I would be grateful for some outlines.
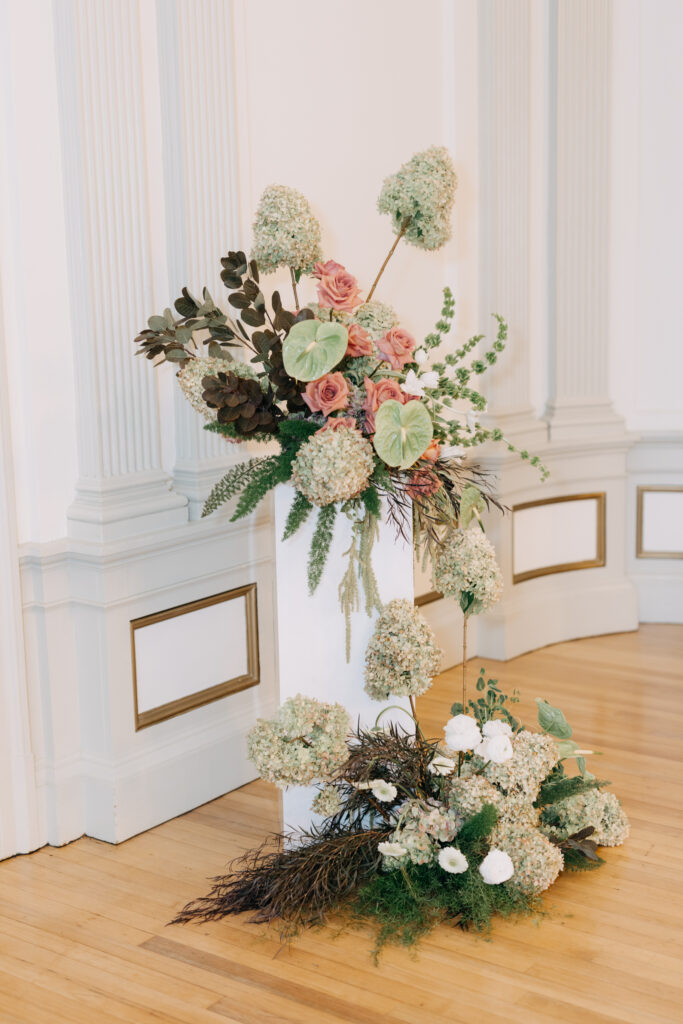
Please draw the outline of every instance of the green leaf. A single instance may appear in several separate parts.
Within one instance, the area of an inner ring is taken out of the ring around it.
[[[318,379],[335,367],[345,355],[348,343],[348,332],[345,326],[336,322],[321,322],[309,319],[293,324],[283,344],[283,357],[284,367],[288,375],[297,380],[310,381]]]
[[[540,698],[536,698],[538,709],[538,721],[541,728],[546,732],[562,740],[568,740],[572,735],[572,730],[561,710],[552,706],[546,701]]]
[[[412,401],[404,405],[395,400],[387,400],[380,405],[375,417],[376,430],[373,442],[378,455],[389,466],[406,469],[413,465],[428,447],[433,435],[433,423],[426,408],[420,401]]]
[[[166,330],[168,325],[167,325],[165,317],[157,315],[153,315],[148,320],[148,325],[150,329],[156,332]]]
[[[468,484],[463,490],[460,501],[460,510],[459,525],[463,528],[467,528],[477,513],[480,515],[484,513],[485,509],[485,503],[481,493],[475,486]]]

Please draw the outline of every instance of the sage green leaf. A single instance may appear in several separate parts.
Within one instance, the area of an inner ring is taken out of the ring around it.
[[[463,490],[460,501],[460,519],[459,524],[463,529],[467,528],[477,513],[480,515],[484,513],[485,509],[485,503],[481,493],[475,486],[468,484]]]
[[[433,426],[431,418],[425,406],[419,401],[411,401],[404,405],[395,400],[387,400],[380,405],[375,417],[374,447],[378,455],[388,466],[406,469],[413,465],[428,447],[433,435]]]
[[[294,379],[305,382],[316,380],[334,368],[345,355],[348,343],[348,332],[345,326],[336,322],[321,322],[314,319],[305,319],[293,325],[283,343],[283,359],[285,371]]]
[[[561,740],[568,740],[572,735],[572,730],[561,710],[552,706],[546,701],[540,698],[536,698],[538,709],[538,721],[541,728],[546,732]]]

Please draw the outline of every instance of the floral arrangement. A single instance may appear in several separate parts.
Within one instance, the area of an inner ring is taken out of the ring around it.
[[[290,482],[295,491],[284,537],[289,537],[314,513],[317,518],[309,555],[308,578],[311,593],[318,586],[340,512],[354,523],[349,568],[339,592],[350,638],[350,613],[360,608],[362,591],[369,615],[380,605],[370,559],[380,517],[386,514],[399,532],[435,557],[460,520],[461,502],[479,512],[496,499],[485,490],[482,474],[462,461],[465,451],[486,441],[505,441],[500,430],[479,423],[486,399],[472,384],[496,361],[505,344],[507,325],[496,314],[496,340],[477,356],[484,339],[480,334],[439,358],[439,351],[452,327],[455,303],[448,287],[435,329],[419,342],[391,307],[372,298],[399,241],[433,252],[448,241],[457,180],[449,154],[439,146],[415,155],[382,185],[377,208],[390,219],[396,238],[367,294],[352,273],[335,260],[323,257],[320,226],[303,195],[280,184],[266,188],[255,215],[251,257],[234,250],[221,260],[229,312],[222,311],[205,288],[200,301],[184,288],[174,307],[152,317],[135,340],[147,359],[178,364],[181,390],[210,429],[235,444],[253,441],[278,445],[278,452],[252,457],[230,469],[214,488],[204,507],[205,516],[234,498],[233,521],[250,514],[273,487]],[[267,301],[259,279],[281,267],[289,268],[294,308],[288,311],[278,290]],[[440,562],[444,585],[455,584],[456,540],[451,541]],[[304,280],[315,286],[315,296],[299,296]],[[521,450],[520,455],[546,474],[538,459]]]
[[[412,728],[381,727],[382,709],[372,729],[357,728],[347,735],[344,709],[300,697],[286,703],[274,722],[260,722],[250,737],[250,752],[263,776],[281,786],[316,781],[320,787],[311,808],[323,817],[320,824],[294,834],[269,837],[261,847],[239,858],[228,875],[216,880],[211,893],[185,907],[176,922],[250,912],[254,921],[277,922],[284,936],[292,936],[301,927],[325,922],[332,913],[349,926],[370,922],[376,927],[376,955],[387,942],[412,944],[440,922],[480,930],[488,928],[493,916],[535,912],[541,896],[564,870],[582,870],[600,867],[599,846],[622,844],[630,826],[618,800],[586,767],[586,757],[595,752],[579,747],[561,710],[538,698],[537,729],[526,728],[511,711],[518,696],[507,696],[481,669],[474,698],[467,700],[464,675],[462,699],[454,703],[441,740],[424,736],[412,696],[426,692],[439,668],[440,655],[426,621],[407,601],[394,600],[381,612],[366,653],[366,690],[377,700],[410,695]],[[478,546],[479,529],[469,529],[458,536],[476,560],[485,550],[483,579],[495,578],[497,569],[490,545]],[[465,558],[462,575],[455,584],[463,606],[470,610],[478,577],[471,575]],[[498,599],[499,585],[487,592],[489,604]],[[579,767],[576,775],[565,770],[571,760]]]
[[[562,870],[582,870],[600,867],[599,846],[621,844],[630,830],[618,799],[588,771],[573,776],[564,771],[569,755],[557,735],[557,715],[562,735],[569,729],[560,711],[540,702],[537,731],[511,724],[500,713],[510,699],[490,680],[475,715],[456,714],[445,726],[445,741],[425,738],[418,723],[415,735],[393,724],[385,729],[357,730],[348,737],[345,757],[330,777],[327,764],[312,808],[324,818],[321,824],[290,837],[276,836],[238,859],[227,876],[217,879],[210,894],[186,906],[177,922],[251,912],[254,921],[277,923],[285,936],[292,936],[301,927],[324,922],[333,914],[350,926],[370,922],[376,926],[376,953],[388,942],[412,944],[440,922],[480,930],[488,928],[493,916],[536,912],[540,894],[551,886]],[[291,778],[287,765],[275,781]]]

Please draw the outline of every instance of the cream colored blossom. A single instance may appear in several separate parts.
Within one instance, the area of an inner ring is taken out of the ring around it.
[[[495,557],[495,550],[479,526],[466,529],[455,529],[448,534],[434,561],[433,572],[434,587],[446,596],[456,598],[462,604],[462,595],[471,594],[473,599],[467,610],[469,614],[476,614],[486,610],[499,600],[502,590],[502,576]]]
[[[451,237],[451,218],[457,180],[450,155],[444,147],[434,146],[416,154],[400,168],[397,173],[385,179],[378,201],[378,210],[390,216],[394,233],[398,234],[404,227],[404,238],[408,243],[427,250],[439,250]]]
[[[335,431],[326,431],[313,435],[300,447],[292,467],[292,480],[296,488],[314,505],[321,507],[355,497],[366,488],[374,467],[373,449],[369,442],[354,428],[345,427]]]
[[[253,227],[254,241],[251,258],[256,260],[261,272],[267,274],[273,272],[280,266],[286,266],[304,273],[310,273],[315,263],[322,258],[320,226],[304,196],[292,188],[280,185],[271,185],[265,189],[258,206]]]
[[[563,839],[589,826],[593,827],[596,831],[589,837],[601,846],[617,846],[622,844],[630,833],[630,824],[617,797],[612,793],[594,789],[575,795],[551,805],[544,810],[542,817],[544,831],[558,838]]]
[[[386,700],[391,696],[417,696],[425,693],[440,670],[442,653],[436,644],[433,632],[419,611],[412,603],[402,599],[394,599],[386,605],[377,620],[373,634],[366,650],[365,663],[365,691],[373,700]]]

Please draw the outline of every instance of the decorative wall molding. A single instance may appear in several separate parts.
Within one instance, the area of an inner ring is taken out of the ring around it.
[[[511,510],[513,556],[512,581],[515,585],[541,576],[605,566],[606,537],[605,492],[584,494],[573,494],[538,499],[514,505]],[[546,551],[532,550],[541,536],[548,541]]]
[[[269,714],[277,702],[273,641],[272,526],[267,515],[237,526],[218,514],[214,519],[96,545],[72,540],[23,547],[21,561],[29,686],[45,717],[45,733],[51,738],[38,763],[42,797],[49,810],[46,840],[58,845],[85,833],[114,843],[254,778],[243,744],[244,731],[260,716]],[[129,636],[130,622],[170,607],[195,601],[254,582],[258,585],[261,684],[136,732],[135,710]]]
[[[257,592],[256,584],[252,583],[132,620],[130,628],[136,730],[144,728],[256,685],[260,683]],[[197,658],[197,651],[201,652],[201,664]]]
[[[623,420],[613,411],[609,390],[609,323],[610,233],[609,224],[612,25],[612,0],[552,0],[550,21],[551,69],[550,93],[552,97],[550,156],[551,178],[550,234],[551,238],[551,332],[550,393],[546,412],[552,439],[589,439],[596,436],[618,436],[624,432]]]
[[[108,0],[94,5],[85,0],[66,0],[54,7],[62,145],[66,191],[68,261],[77,389],[79,473],[76,498],[68,513],[70,535],[97,541],[153,528],[153,516],[158,512],[161,526],[186,519],[185,499],[171,492],[162,470],[156,383],[144,361],[132,358],[132,340],[153,307],[149,213],[141,68],[144,54],[137,0]],[[119,486],[111,481],[128,477],[128,495],[122,500]],[[136,509],[135,478],[140,474],[141,506]]]
[[[674,559],[683,558],[683,485],[666,484],[664,485],[641,485],[637,487],[636,558]]]

